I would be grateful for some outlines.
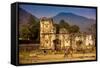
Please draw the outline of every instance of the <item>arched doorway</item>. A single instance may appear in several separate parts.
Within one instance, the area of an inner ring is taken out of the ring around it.
[[[53,39],[54,49],[54,50],[59,51],[61,48],[61,40],[57,39],[55,39],[54,41]]]

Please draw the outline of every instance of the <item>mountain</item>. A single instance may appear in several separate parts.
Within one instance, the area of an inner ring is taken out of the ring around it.
[[[87,32],[87,28],[88,28],[93,24],[97,22],[93,19],[89,19],[85,17],[77,15],[73,13],[67,13],[63,12],[61,13],[60,13],[53,17],[54,22],[59,23],[61,21],[59,20],[64,20],[71,25],[78,25],[80,27],[80,31],[82,31]]]
[[[55,23],[59,23],[61,21],[59,20],[64,20],[71,25],[76,25],[80,27],[80,31],[85,32],[89,31],[86,29],[89,28],[91,25],[96,23],[97,22],[93,19],[89,19],[83,16],[80,16],[76,14],[72,13],[60,12],[62,13],[59,13],[56,15],[52,17]],[[31,20],[34,19],[34,20],[39,22],[39,18],[38,18],[34,15],[21,8],[19,8],[19,23],[22,28],[22,25],[26,25],[32,22],[28,22],[30,21],[31,18]]]
[[[21,8],[19,8],[19,24],[21,25],[25,25],[26,23],[26,25],[32,22],[28,22],[32,19],[35,19],[33,20],[38,21],[40,20],[35,16],[25,10]]]

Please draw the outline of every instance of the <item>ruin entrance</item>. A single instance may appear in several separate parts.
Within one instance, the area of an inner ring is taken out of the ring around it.
[[[53,39],[54,49],[54,50],[59,51],[61,48],[61,40],[57,39],[55,39],[54,41]]]

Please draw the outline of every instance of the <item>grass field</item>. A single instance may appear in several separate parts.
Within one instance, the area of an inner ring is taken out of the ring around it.
[[[70,54],[65,56],[65,55],[66,54],[62,53],[58,54],[60,53],[56,54],[51,53],[53,54],[38,54],[31,52],[30,53],[28,52],[24,53],[22,55],[22,52],[19,56],[19,63],[23,64],[34,63],[38,63],[51,62],[57,62],[61,61],[59,62],[64,61],[76,61],[89,60],[95,60],[96,58],[96,53],[95,52],[91,53],[73,53],[71,56]]]

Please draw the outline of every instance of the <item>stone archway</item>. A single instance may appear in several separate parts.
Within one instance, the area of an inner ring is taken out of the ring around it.
[[[54,41],[53,39],[54,49],[55,50],[57,51],[61,49],[61,40],[57,39],[55,39]]]

